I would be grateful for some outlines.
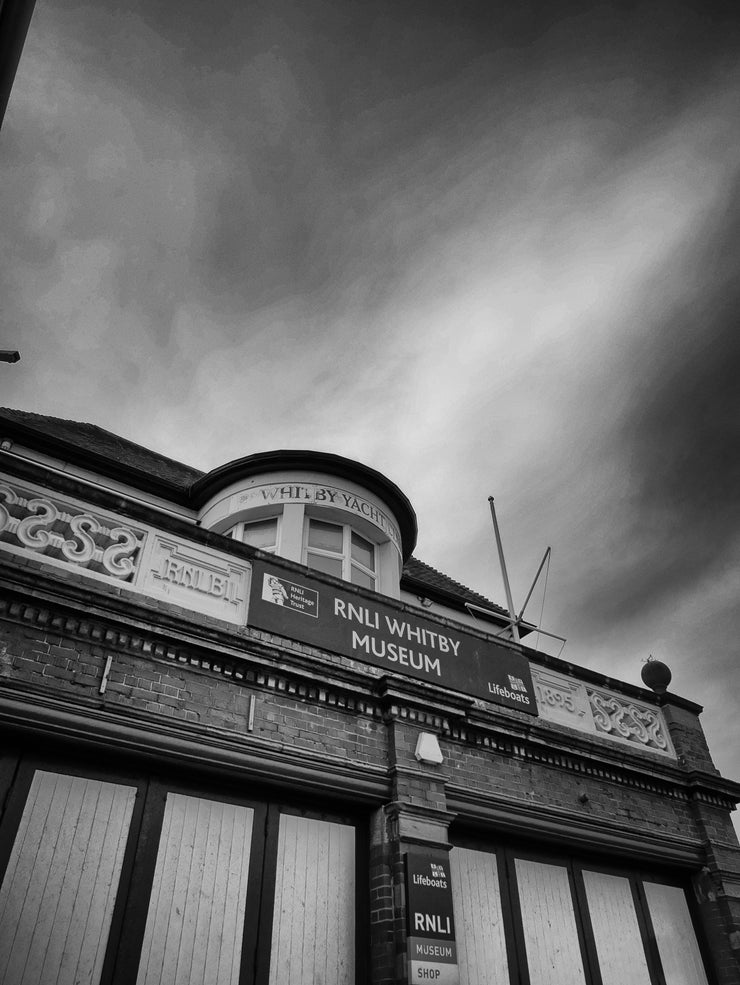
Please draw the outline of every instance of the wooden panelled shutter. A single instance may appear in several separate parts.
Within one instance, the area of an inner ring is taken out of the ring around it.
[[[0,982],[4,985],[97,985],[100,977],[136,792],[135,787],[41,771],[35,772],[0,892]]]
[[[450,866],[456,933],[459,946],[457,950],[461,985],[476,985],[485,981],[489,985],[510,985],[496,854],[455,847],[450,853]]]
[[[349,825],[281,813],[278,841],[276,879],[269,983],[275,985],[351,985],[355,978],[355,828]]]
[[[239,978],[254,811],[250,808],[169,792],[166,803],[136,985],[236,985]]]

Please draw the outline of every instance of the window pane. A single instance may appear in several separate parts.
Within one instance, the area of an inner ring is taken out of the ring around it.
[[[335,558],[308,552],[306,562],[308,567],[331,574],[338,578],[342,578],[342,562],[341,558]]]
[[[275,548],[277,539],[277,519],[274,518],[266,520],[253,522],[245,524],[242,538],[244,542],[254,547],[264,549]]]
[[[353,564],[351,571],[351,583],[374,590],[375,590],[375,578],[367,574],[363,571]]]
[[[309,546],[338,553],[342,553],[343,547],[343,530],[341,526],[316,520],[309,520],[308,542]]]
[[[351,549],[352,559],[358,562],[371,571],[375,571],[375,556],[374,545],[357,534],[353,531],[351,535]]]

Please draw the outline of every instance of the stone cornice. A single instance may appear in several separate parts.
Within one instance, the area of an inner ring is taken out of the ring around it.
[[[603,852],[648,862],[678,865],[694,868],[705,862],[705,850],[701,842],[668,835],[638,832],[633,828],[600,818],[596,819],[549,805],[545,807],[476,791],[449,783],[446,788],[448,809],[465,818],[466,830],[483,829],[488,840],[494,837],[494,832],[519,838],[542,839],[593,853]]]
[[[77,697],[74,702],[3,683],[0,687],[0,725],[6,732],[31,734],[41,739],[74,742],[76,748],[147,758],[181,767],[185,765],[215,774],[236,776],[267,785],[296,785],[302,792],[326,794],[373,804],[385,803],[391,794],[387,768],[296,748],[290,744],[224,729],[187,723],[125,708],[96,706]]]

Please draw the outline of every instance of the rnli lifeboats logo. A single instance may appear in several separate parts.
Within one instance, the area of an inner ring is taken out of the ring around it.
[[[452,888],[449,871],[449,856],[443,852],[430,853],[415,851],[406,854],[408,983],[435,982],[439,985],[459,985],[459,972],[453,912]]]
[[[264,601],[318,618],[319,598],[318,592],[309,588],[292,582],[284,578],[265,572],[263,576],[262,597]]]

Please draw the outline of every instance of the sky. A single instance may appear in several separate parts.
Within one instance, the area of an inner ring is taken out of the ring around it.
[[[382,471],[408,495],[420,521],[416,556],[497,602],[505,602],[487,499],[494,494],[516,606],[520,607],[547,545],[553,549],[545,594],[540,581],[527,616],[568,640],[562,658],[637,685],[648,654],[670,665],[673,691],[706,706],[703,723],[719,771],[740,781],[740,496],[740,279],[740,15],[719,2],[501,4],[495,0],[254,0],[249,4],[160,0],[38,0],[0,137],[1,347],[21,350],[21,363],[2,368],[1,405],[99,425],[204,471],[255,451],[303,447],[346,455]]]

